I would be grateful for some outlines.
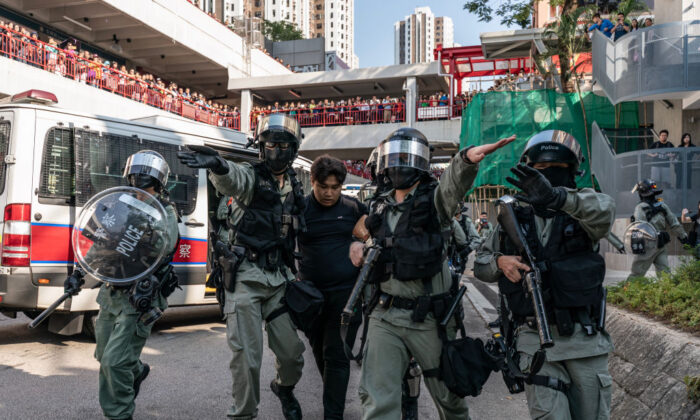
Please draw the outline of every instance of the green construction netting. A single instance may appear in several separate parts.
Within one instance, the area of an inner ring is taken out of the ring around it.
[[[516,165],[526,142],[533,135],[543,130],[556,129],[567,131],[579,141],[586,160],[582,166],[586,174],[578,179],[579,187],[591,186],[589,163],[589,151],[586,145],[586,130],[584,126],[584,115],[578,93],[561,94],[553,90],[536,90],[520,92],[491,92],[476,94],[463,113],[460,140],[460,147],[493,142],[516,133],[516,141],[484,159],[474,184],[474,188],[485,185],[500,185],[511,186],[504,180],[510,173],[509,169]],[[601,128],[614,128],[616,109],[607,98],[586,92],[582,95],[590,139],[592,121],[596,121]],[[629,101],[618,106],[619,128],[638,128],[638,103]]]

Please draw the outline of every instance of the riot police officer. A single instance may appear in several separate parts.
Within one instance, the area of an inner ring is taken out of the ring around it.
[[[301,184],[291,166],[300,146],[301,130],[297,121],[283,114],[274,114],[262,118],[257,127],[255,137],[259,147],[260,163],[235,163],[224,160],[214,149],[200,146],[178,154],[181,161],[191,167],[209,169],[209,178],[220,194],[233,197],[230,213],[230,225],[234,227],[231,237],[233,256],[228,263],[229,273],[225,279],[225,302],[224,309],[227,325],[227,339],[233,355],[230,367],[233,379],[233,403],[227,416],[238,419],[249,419],[256,417],[260,394],[259,385],[262,356],[262,321],[265,320],[269,346],[276,357],[277,376],[270,385],[273,393],[281,400],[283,413],[287,420],[297,420],[302,418],[301,408],[292,391],[302,374],[304,345],[298,336],[289,314],[285,312],[282,300],[285,294],[286,282],[293,278],[296,231],[302,227],[304,197]]]
[[[103,283],[97,297],[100,310],[95,323],[95,334],[96,344],[95,357],[100,362],[99,379],[99,400],[105,417],[112,419],[130,419],[135,409],[134,400],[138,394],[142,382],[148,376],[150,369],[149,365],[141,362],[139,358],[151,330],[154,320],[167,306],[167,297],[177,286],[177,279],[172,272],[170,265],[178,238],[178,217],[174,207],[169,201],[165,187],[168,181],[169,167],[164,158],[157,152],[147,150],[133,154],[128,159],[123,173],[130,186],[143,190],[156,197],[162,204],[166,212],[166,243],[154,245],[158,247],[164,247],[168,255],[154,272],[158,282],[152,283],[146,278],[146,285],[159,284],[151,292],[152,296],[146,296],[147,307],[141,307],[134,298],[137,292],[136,288],[142,286],[141,282],[126,285]],[[64,283],[65,290],[76,294],[83,282],[83,270],[77,269]],[[92,249],[85,258],[90,256]]]
[[[488,221],[488,216],[486,212],[481,212],[480,217],[477,222],[477,230],[481,238],[484,239],[490,235],[493,230],[493,226],[489,220]]]
[[[470,253],[478,248],[483,241],[483,240],[476,229],[472,220],[467,214],[468,209],[465,205],[459,204],[458,209],[455,215],[455,219],[459,224],[466,236],[468,248],[464,250],[464,263],[466,269],[467,259]]]
[[[634,216],[634,222],[649,222],[658,232],[658,243],[655,251],[652,255],[640,254],[635,254],[632,264],[629,278],[637,276],[644,276],[649,268],[653,263],[657,273],[670,271],[668,260],[667,246],[671,239],[669,230],[677,235],[681,242],[686,242],[687,234],[669,207],[657,197],[662,194],[663,190],[657,187],[657,183],[650,179],[644,179],[635,185],[633,191],[638,193],[641,202],[635,207]]]
[[[440,304],[449,300],[453,286],[446,258],[447,241],[456,206],[471,186],[483,157],[513,140],[515,136],[492,144],[466,148],[456,155],[438,183],[429,173],[430,151],[428,141],[422,133],[412,128],[400,128],[379,144],[377,172],[386,175],[392,183],[393,189],[377,197],[365,224],[376,244],[383,248],[370,276],[370,281],[378,283],[369,320],[367,344],[362,366],[362,376],[359,391],[364,410],[363,419],[397,419],[401,417],[401,383],[412,355],[424,371],[434,372],[440,365],[441,342],[439,338],[437,320],[441,315]],[[449,391],[443,382],[434,375],[424,380],[442,419],[468,419],[468,409],[465,401]],[[351,257],[357,266],[362,262],[351,253]]]
[[[507,177],[507,181],[523,192],[515,197],[519,200],[515,215],[540,270],[547,317],[552,326],[554,346],[546,350],[546,360],[537,376],[546,380],[524,385],[532,419],[609,419],[612,379],[608,371],[608,353],[613,350],[612,340],[604,329],[604,318],[600,316],[604,298],[603,283],[606,264],[597,251],[597,242],[606,236],[614,219],[615,205],[612,198],[588,188],[576,189],[575,180],[582,156],[578,142],[565,131],[549,130],[534,135],[527,143],[521,157],[521,164],[511,170],[516,178]],[[532,270],[522,260],[503,228],[499,224],[477,252],[474,267],[475,276],[483,281],[498,282],[500,293],[505,300],[501,306],[505,316],[516,324],[511,328],[517,334],[514,340],[521,370],[527,372],[533,357],[540,347],[538,332],[534,327],[532,305],[522,285],[523,273]]]

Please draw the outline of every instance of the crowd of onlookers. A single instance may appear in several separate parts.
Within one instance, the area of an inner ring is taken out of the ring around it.
[[[278,101],[271,105],[254,107],[251,113],[251,120],[254,124],[262,115],[278,113],[283,113],[294,117],[304,126],[342,125],[399,122],[405,120],[405,97],[399,98],[387,96],[382,99],[375,96],[371,98],[358,97],[353,98],[333,100],[332,99],[285,102],[281,105]]]
[[[616,41],[628,33],[638,30],[642,28],[653,26],[653,20],[649,18],[642,19],[641,22],[635,18],[628,20],[623,13],[618,13],[615,17],[615,24],[609,19],[601,17],[600,13],[593,14],[593,23],[587,28],[587,32],[591,33],[596,30],[601,31],[606,36],[614,41]]]
[[[382,98],[375,95],[370,98],[358,96],[354,98],[314,100],[307,101],[275,102],[266,106],[255,106],[251,113],[251,121],[254,126],[261,116],[269,114],[282,113],[294,116],[304,126],[368,124],[404,122],[405,118],[406,101],[405,96],[399,97],[392,97],[388,95]],[[444,119],[460,116],[462,110],[477,93],[473,91],[455,95],[453,102],[453,112],[449,113],[449,96],[444,92],[438,92],[432,95],[420,95],[417,102],[418,111],[417,120]]]
[[[45,43],[40,40],[37,33],[15,23],[0,21],[0,54],[59,75],[76,80],[81,83],[91,85],[158,108],[212,124],[231,127],[237,127],[239,122],[235,121],[239,110],[207,99],[203,94],[181,86],[174,82],[164,80],[148,72],[127,67],[122,63],[102,57],[98,54],[85,49],[75,40],[58,41],[50,36]]]

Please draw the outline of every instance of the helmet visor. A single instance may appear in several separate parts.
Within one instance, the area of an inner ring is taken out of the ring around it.
[[[263,117],[256,128],[255,136],[258,140],[263,142],[267,141],[272,142],[300,142],[301,136],[301,129],[298,121],[284,114],[271,114],[271,115]],[[285,133],[285,135],[281,136],[272,135],[275,133]]]
[[[154,152],[147,151],[149,152],[141,152],[131,155],[127,160],[123,175],[126,177],[133,174],[143,174],[151,176],[159,181],[164,187],[167,183],[169,172],[169,166],[162,156]]]
[[[425,139],[401,138],[399,139],[390,139],[381,143],[378,147],[378,155],[377,172],[380,173],[389,168],[396,167],[409,167],[425,171],[429,171],[430,152],[429,146],[424,143]]]

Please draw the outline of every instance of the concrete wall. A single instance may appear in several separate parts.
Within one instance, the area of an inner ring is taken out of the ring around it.
[[[674,107],[669,109],[663,101],[653,101],[653,120],[654,128],[657,133],[663,129],[669,130],[669,140],[675,145],[679,145],[683,133],[690,132],[694,144],[700,144],[700,109],[682,109],[683,100],[668,100]]]
[[[687,389],[683,381],[684,376],[700,376],[700,339],[696,336],[675,330],[635,314],[608,305],[607,330],[613,338],[615,349],[609,360],[609,369],[614,381],[611,408],[611,418],[621,420],[656,419],[700,419],[700,404],[691,402],[687,396]]]
[[[321,71],[325,70],[325,38],[313,38],[311,39],[297,40],[293,41],[273,42],[271,51],[273,56],[282,59],[285,64],[289,64],[294,71]]]
[[[688,0],[665,0],[661,1],[655,1],[655,6],[653,11],[654,15],[654,24],[666,23],[683,20],[682,17],[683,3],[688,3]]]
[[[653,118],[654,122],[654,129],[657,133],[663,129],[667,129],[669,132],[669,140],[676,144],[679,142],[682,134],[683,121],[682,100],[668,100],[673,106],[673,108],[668,108],[663,101],[654,101],[654,114]]]
[[[372,149],[376,147],[380,142],[396,129],[407,126],[407,123],[390,123],[386,124],[376,124],[329,127],[314,127],[302,128],[305,137],[300,148],[300,155],[312,159],[324,153],[328,153],[340,159],[367,159]],[[424,133],[431,142],[453,142],[459,145],[459,138],[461,126],[461,119],[447,120],[417,122],[413,127]]]
[[[204,13],[193,13],[192,5],[183,0],[153,0],[149,1],[137,0],[101,0],[114,8],[136,19],[190,49],[196,51],[229,70],[229,77],[240,77],[274,75],[291,73],[284,66],[271,57],[255,49],[252,57],[251,74],[247,74],[242,38],[223,25],[216,22]]]
[[[39,89],[54,93],[57,97],[59,107],[76,111],[119,118],[129,119],[155,115],[173,115],[162,110],[75,81],[4,57],[0,57],[0,94],[11,95],[31,89]]]

